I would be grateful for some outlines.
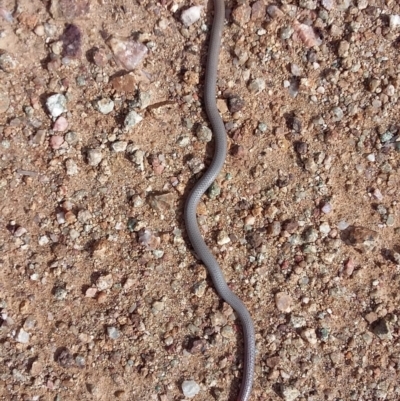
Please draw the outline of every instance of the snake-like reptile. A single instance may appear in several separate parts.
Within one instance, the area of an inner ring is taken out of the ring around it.
[[[207,246],[202,236],[197,222],[196,211],[199,202],[204,193],[216,179],[224,164],[227,152],[227,139],[224,124],[217,108],[216,99],[216,88],[218,61],[221,43],[221,39],[225,16],[224,0],[214,0],[214,16],[209,45],[206,68],[204,96],[205,109],[213,131],[215,144],[215,149],[213,159],[208,169],[195,185],[187,199],[184,211],[184,216],[187,233],[196,254],[206,267],[219,296],[233,308],[239,317],[243,328],[244,350],[244,365],[242,382],[237,401],[247,401],[250,397],[253,382],[255,358],[255,337],[253,321],[245,305],[230,289],[227,284],[223,273],[216,259]]]

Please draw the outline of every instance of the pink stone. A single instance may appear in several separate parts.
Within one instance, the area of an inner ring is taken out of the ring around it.
[[[64,141],[63,137],[58,135],[53,135],[50,139],[50,145],[52,149],[56,149],[55,150],[60,148]]]
[[[113,53],[115,57],[124,68],[129,71],[134,69],[143,59],[146,55],[148,51],[147,47],[143,44],[139,42],[128,39],[120,39],[115,37],[111,37],[107,42]]]
[[[62,116],[58,117],[53,127],[53,130],[59,132],[64,132],[68,127],[68,122],[66,118]]]

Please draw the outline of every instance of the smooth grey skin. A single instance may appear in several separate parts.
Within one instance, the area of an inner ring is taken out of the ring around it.
[[[216,103],[216,88],[218,61],[225,15],[224,0],[214,0],[214,16],[210,39],[206,69],[204,99],[206,112],[213,130],[215,143],[215,152],[211,164],[205,173],[195,185],[186,201],[184,216],[187,233],[195,252],[205,265],[212,280],[218,295],[235,310],[242,324],[244,343],[244,372],[239,395],[237,401],[249,401],[253,382],[255,358],[255,337],[253,321],[243,302],[231,291],[227,284],[222,271],[216,259],[212,254],[203,239],[197,222],[196,209],[201,198],[205,192],[215,180],[223,167],[227,151],[227,139],[224,124],[219,114]]]

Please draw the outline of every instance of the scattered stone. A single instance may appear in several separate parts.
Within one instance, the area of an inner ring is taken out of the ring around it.
[[[96,296],[97,292],[97,288],[91,287],[90,287],[86,290],[85,295],[85,297],[90,298],[94,298]]]
[[[199,125],[196,130],[196,134],[199,141],[206,143],[211,141],[212,139],[213,134],[211,130],[211,129],[206,126],[202,125]]]
[[[15,340],[20,343],[23,344],[28,344],[30,339],[30,334],[26,332],[23,328],[20,328],[17,333],[15,337]]]
[[[182,391],[185,397],[192,398],[196,396],[200,391],[200,386],[193,380],[184,380],[181,387],[182,389]]]
[[[238,112],[243,109],[245,105],[245,100],[238,96],[230,96],[228,100],[228,107],[231,114]]]
[[[107,274],[109,275],[100,276],[96,281],[96,286],[99,291],[103,291],[111,288],[113,284],[113,278],[112,274]]]
[[[287,386],[285,385],[282,389],[282,396],[284,400],[285,401],[294,401],[300,396],[300,392],[295,387],[291,386]]]
[[[183,11],[181,15],[181,20],[183,24],[187,27],[191,26],[193,24],[199,20],[201,16],[201,12],[202,8],[201,6],[193,6]]]
[[[60,148],[64,142],[64,138],[62,136],[56,135],[54,135],[50,137],[50,145],[52,149],[56,150]]]
[[[18,63],[14,57],[10,54],[4,50],[0,50],[0,69],[7,73],[11,73],[12,72],[17,68],[18,64]]]
[[[126,116],[124,122],[124,127],[128,130],[132,129],[135,126],[143,120],[143,117],[137,113],[138,112],[131,110]]]
[[[372,330],[374,334],[378,336],[381,340],[389,340],[389,341],[393,339],[389,324],[385,318],[382,318],[372,323]]]
[[[82,56],[82,52],[81,48],[82,42],[82,34],[80,30],[76,25],[72,24],[68,24],[65,29],[61,37],[61,39],[63,46],[62,52],[62,56],[70,59],[79,58]]]
[[[270,5],[267,7],[267,11],[268,15],[272,18],[279,18],[284,16],[284,14],[277,6],[273,4],[274,5]]]
[[[113,143],[112,144],[111,146],[113,151],[118,153],[119,152],[125,152],[126,149],[128,144],[126,141],[117,141]]]
[[[50,8],[50,12],[54,18],[62,18],[68,20],[73,20],[80,17],[84,16],[88,14],[90,10],[90,0],[51,0]]]
[[[259,1],[255,1],[251,6],[251,20],[261,20],[265,18],[266,12],[266,7],[265,3],[261,0],[257,0]]]
[[[379,235],[377,232],[364,227],[358,226],[350,226],[342,231],[342,238],[344,242],[355,247],[357,249],[367,252],[373,250],[377,246]]]
[[[221,232],[220,230],[217,236],[217,244],[221,246],[226,244],[230,242],[231,240],[229,236],[226,232],[222,230]]]
[[[0,114],[5,113],[8,109],[10,105],[10,99],[8,93],[4,91],[1,91],[0,94]]]
[[[90,166],[96,166],[101,162],[103,157],[102,152],[100,148],[97,148],[93,149],[89,149],[87,152],[87,161]]]
[[[72,176],[78,174],[78,167],[74,160],[72,159],[67,159],[65,163],[66,169],[66,171],[67,175]]]
[[[318,341],[315,329],[309,328],[302,330],[300,334],[302,338],[310,344],[313,345],[317,344],[317,340]]]
[[[159,245],[161,240],[159,239],[161,238],[156,236],[148,229],[143,228],[139,230],[138,235],[138,240],[139,244],[145,246],[147,249],[152,250],[156,249]]]
[[[317,230],[315,228],[311,227],[308,227],[303,233],[303,238],[306,243],[313,243],[317,240],[319,235]]]
[[[63,116],[59,116],[53,126],[53,131],[60,132],[65,132],[68,127],[68,120]]]
[[[105,115],[106,115],[112,112],[114,108],[114,101],[108,98],[103,98],[101,99],[96,101],[95,104],[96,109],[101,113]]]
[[[398,28],[400,25],[400,15],[390,15],[389,20],[389,25],[390,29],[394,30]]]
[[[248,85],[248,87],[249,91],[256,94],[259,93],[264,90],[266,86],[265,81],[265,80],[261,78],[259,78],[252,80]]]
[[[350,48],[350,43],[347,41],[344,40],[339,43],[338,53],[339,57],[345,58],[348,57]]]
[[[70,352],[67,348],[61,348],[63,349],[57,351],[54,359],[61,367],[65,368],[69,368],[73,366],[74,364],[74,359]]]
[[[279,292],[275,294],[275,303],[278,310],[285,313],[289,313],[291,311],[292,305],[292,298],[288,294],[281,292]]]
[[[119,330],[116,327],[110,326],[108,327],[107,328],[107,334],[109,338],[113,340],[117,340],[120,336],[121,334]]]
[[[70,131],[66,133],[64,137],[65,141],[70,145],[73,145],[78,142],[79,138],[77,133],[73,131]]]
[[[196,174],[203,170],[205,167],[205,163],[204,165],[203,161],[198,158],[195,157],[191,159],[187,162],[189,168],[193,174]]]
[[[55,118],[59,116],[63,113],[67,111],[66,105],[67,101],[66,97],[64,95],[60,94],[55,94],[47,98],[46,103],[47,108],[53,118]]]
[[[149,201],[150,206],[155,210],[162,211],[169,211],[174,210],[175,198],[174,194],[170,192],[162,194],[150,194],[148,199]]]
[[[232,12],[232,16],[233,20],[237,25],[242,27],[250,21],[251,15],[252,10],[250,5],[248,3],[244,3],[237,6]]]
[[[118,60],[122,67],[129,71],[133,70],[139,65],[146,55],[149,49],[143,44],[139,42],[128,39],[123,39],[112,37],[106,42],[111,49],[117,60]]]
[[[298,37],[303,43],[306,47],[310,48],[315,46],[319,46],[322,42],[316,35],[312,27],[305,24],[301,24],[296,20],[293,25],[294,30],[296,33]]]
[[[322,0],[322,2],[321,3],[324,8],[328,11],[332,10],[333,9],[335,4],[335,0]]]

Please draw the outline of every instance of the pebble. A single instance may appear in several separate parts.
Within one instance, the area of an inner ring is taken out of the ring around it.
[[[196,134],[199,141],[206,143],[210,142],[212,139],[213,134],[212,133],[211,129],[206,126],[202,125],[199,125],[196,130]]]
[[[26,332],[23,328],[20,328],[17,333],[15,337],[15,340],[20,343],[23,344],[28,344],[30,339],[30,334]]]
[[[400,25],[400,15],[390,15],[389,20],[389,25],[390,29],[394,30],[398,28]]]
[[[382,340],[392,340],[392,335],[389,324],[385,318],[382,318],[371,324],[373,333],[377,336]]]
[[[324,214],[328,214],[332,211],[332,207],[330,203],[326,203],[322,206],[321,210]]]
[[[53,126],[53,131],[60,132],[65,132],[68,127],[68,120],[63,116],[59,116]]]
[[[249,4],[245,3],[237,6],[232,12],[232,18],[235,23],[239,26],[243,26],[249,22],[251,17],[251,7]]]
[[[67,111],[66,104],[67,104],[67,100],[65,96],[61,94],[55,94],[47,98],[46,103],[47,108],[53,118],[55,118],[59,116],[63,113]]]
[[[299,0],[299,6],[306,9],[311,10],[315,10],[317,7],[317,1],[315,0]]]
[[[300,392],[295,387],[291,386],[287,386],[285,385],[282,389],[282,396],[284,400],[285,401],[294,401],[300,396]]]
[[[56,150],[60,148],[64,142],[64,138],[62,136],[56,135],[54,135],[50,137],[50,145],[52,149]]]
[[[40,236],[38,240],[38,244],[41,246],[43,246],[49,243],[49,238],[45,235],[41,236]]]
[[[110,326],[108,327],[107,328],[107,334],[109,338],[113,340],[117,340],[120,336],[121,334],[119,330],[116,327]]]
[[[111,147],[114,152],[125,152],[126,149],[128,144],[126,141],[117,141],[113,143],[112,143]]]
[[[204,296],[204,294],[207,288],[207,282],[204,280],[201,281],[195,284],[193,289],[196,296],[200,298],[200,297]]]
[[[317,230],[315,228],[311,227],[310,227],[304,231],[302,236],[303,236],[304,241],[307,243],[313,243],[317,240],[319,235]]]
[[[193,6],[183,11],[181,15],[181,20],[183,24],[187,27],[191,26],[193,24],[199,20],[201,16],[201,12],[202,8],[201,6]]]
[[[184,380],[181,385],[182,391],[185,397],[192,398],[196,396],[200,391],[200,386],[193,380]]]
[[[131,129],[143,120],[143,117],[137,113],[138,112],[131,110],[126,116],[124,122],[124,127],[129,130]]]
[[[3,113],[5,113],[8,109],[10,105],[10,99],[8,93],[1,91],[0,94],[0,114]]]
[[[323,234],[328,235],[331,230],[331,229],[328,223],[327,222],[323,222],[319,227],[319,231]]]
[[[248,88],[250,92],[255,93],[259,93],[264,90],[266,86],[265,81],[265,80],[261,78],[258,78],[253,80],[248,84]]]
[[[221,246],[229,243],[231,240],[227,233],[226,232],[222,230],[221,232],[220,230],[217,236],[217,241],[218,245],[222,245]]]
[[[344,57],[348,57],[349,53],[350,45],[351,44],[347,41],[344,40],[339,43],[338,53],[339,57],[346,58]]]
[[[96,101],[95,104],[95,108],[101,113],[105,115],[110,113],[113,111],[114,107],[114,101],[109,98],[103,98],[101,99]]]
[[[93,149],[89,149],[87,152],[87,161],[90,166],[96,166],[101,162],[103,157],[102,150],[99,148],[95,148]]]
[[[66,169],[66,171],[67,175],[72,176],[78,174],[78,167],[74,160],[72,159],[67,159],[65,163]]]
[[[91,287],[87,289],[85,293],[85,297],[90,298],[94,298],[97,293],[97,289],[93,287]]]
[[[16,60],[12,55],[7,52],[3,51],[0,55],[0,69],[7,73],[10,73],[14,71],[18,65],[17,61]]]
[[[365,251],[369,251],[375,248],[377,244],[379,237],[377,232],[361,226],[348,226],[344,235],[345,242],[346,242],[358,249]]]
[[[113,284],[113,278],[112,274],[107,274],[109,275],[100,276],[96,281],[96,286],[99,291],[103,291],[111,288]]]
[[[302,338],[310,344],[313,345],[317,344],[317,337],[315,329],[309,328],[305,328],[307,329],[302,330],[300,334]]]
[[[292,307],[292,300],[291,296],[287,294],[282,292],[279,292],[275,294],[275,303],[278,310],[285,313],[289,313],[291,311]]]
[[[72,145],[78,142],[79,138],[77,133],[73,131],[70,131],[66,133],[64,137],[65,141],[69,144]]]
[[[148,48],[143,44],[139,42],[133,40],[127,39],[123,39],[112,37],[106,41],[112,51],[119,62],[126,70],[130,71],[136,68],[142,61],[148,52]]]
[[[50,7],[50,12],[53,18],[61,18],[67,20],[73,20],[88,14],[90,10],[90,0],[51,0]],[[52,34],[48,36],[53,36]]]

